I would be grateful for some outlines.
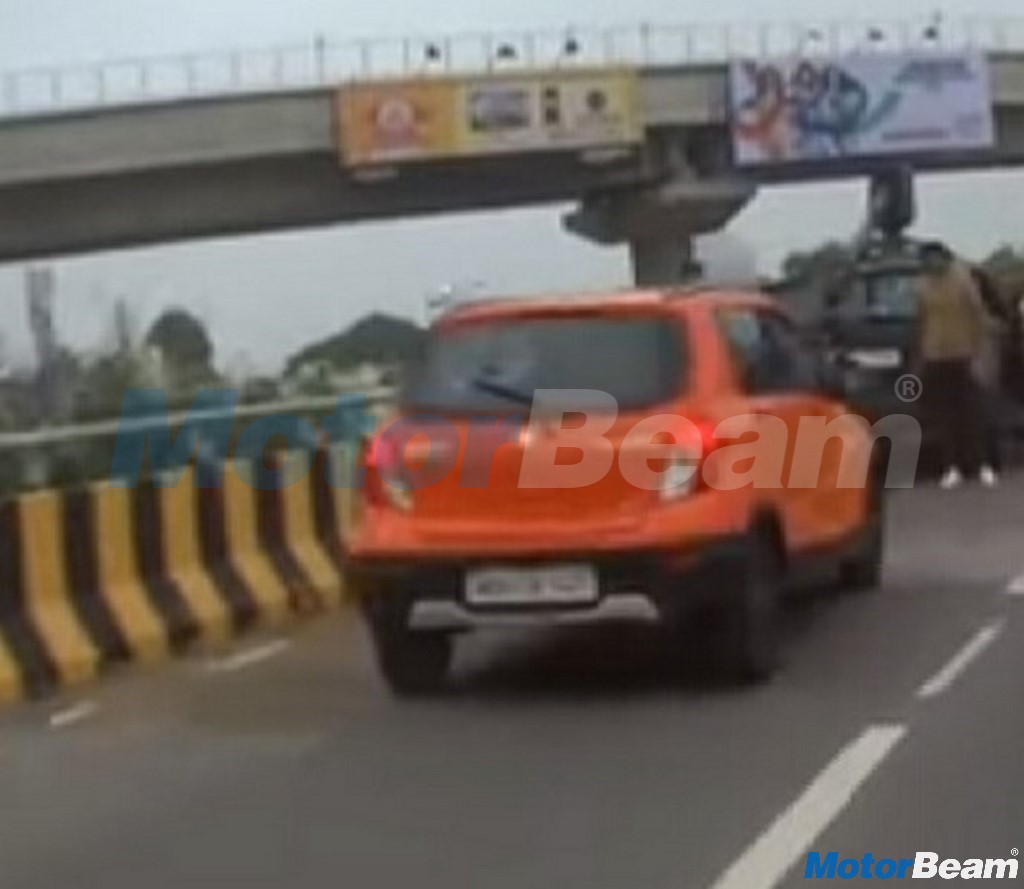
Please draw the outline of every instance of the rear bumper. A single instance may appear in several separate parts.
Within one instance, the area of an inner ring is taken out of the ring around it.
[[[354,560],[350,567],[353,584],[371,621],[388,623],[415,630],[456,631],[487,627],[588,625],[612,623],[650,623],[673,618],[715,598],[732,571],[737,570],[746,540],[727,536],[678,549],[625,552],[572,552],[553,557],[499,555],[491,558],[420,560],[410,561]],[[473,606],[464,597],[466,571],[487,565],[526,567],[585,562],[594,566],[599,577],[599,594],[596,603],[580,606],[543,605]]]
[[[407,621],[408,628],[415,631],[462,631],[492,627],[592,626],[627,623],[634,624],[660,622],[662,615],[654,600],[644,593],[625,593],[605,596],[594,605],[584,609],[505,610],[488,612],[470,608],[455,600],[421,600],[412,602]]]

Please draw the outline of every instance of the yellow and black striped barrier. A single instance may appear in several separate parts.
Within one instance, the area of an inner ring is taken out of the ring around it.
[[[120,662],[157,662],[197,644],[218,644],[256,625],[276,626],[298,615],[341,607],[345,602],[343,534],[351,507],[351,493],[332,483],[344,457],[339,449],[322,448],[314,453],[291,453],[265,464],[228,463],[220,484],[205,486],[195,468],[129,488],[106,482],[77,490],[37,492],[0,504],[0,700],[42,696],[58,688],[92,680]]]

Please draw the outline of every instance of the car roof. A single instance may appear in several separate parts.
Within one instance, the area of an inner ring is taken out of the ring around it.
[[[639,309],[698,310],[729,306],[760,306],[778,309],[785,308],[780,301],[756,290],[706,285],[690,285],[683,287],[626,290],[608,293],[577,293],[571,294],[485,299],[459,305],[447,311],[437,322],[439,326],[466,321],[562,314],[629,314]]]

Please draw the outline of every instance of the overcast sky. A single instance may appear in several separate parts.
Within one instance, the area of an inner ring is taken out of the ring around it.
[[[536,210],[454,216],[187,244],[105,254],[56,262],[60,291],[58,322],[61,338],[77,348],[98,347],[109,341],[115,299],[127,297],[140,330],[168,303],[194,309],[211,327],[221,365],[248,363],[268,370],[301,345],[347,324],[373,308],[420,318],[424,293],[449,281],[479,280],[500,293],[625,284],[628,271],[625,250],[592,247],[561,231],[559,207]],[[949,17],[1021,16],[1016,28],[1024,45],[1024,11],[1019,0],[947,0],[943,3],[900,0],[631,0],[628,6],[609,0],[376,0],[362,3],[325,0],[0,0],[0,68],[6,69],[134,56],[307,41],[318,32],[333,40],[375,36],[536,27],[591,26],[643,21],[679,24],[695,21],[803,20],[925,18],[940,6]],[[947,238],[967,254],[980,255],[1002,242],[1024,243],[1024,174],[990,173],[928,178],[922,185],[919,229]],[[788,250],[851,234],[863,210],[862,187],[850,183],[765,190],[729,230],[756,250],[760,267],[771,270]],[[22,266],[0,267],[0,327],[8,356],[27,363],[30,352],[23,308]]]

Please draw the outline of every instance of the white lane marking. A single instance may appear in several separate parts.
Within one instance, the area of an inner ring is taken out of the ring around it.
[[[87,700],[52,714],[49,719],[49,726],[53,729],[62,729],[70,727],[95,715],[99,710],[99,706],[95,701]]]
[[[778,884],[832,822],[848,805],[856,792],[906,734],[906,727],[895,724],[871,725],[855,740],[841,751],[804,791],[746,851],[713,884],[712,889],[770,889]]]
[[[958,651],[950,661],[920,687],[917,693],[918,699],[928,699],[938,696],[950,688],[959,677],[999,636],[1004,629],[1005,621],[999,620],[982,628]]]
[[[1007,595],[1014,596],[1020,596],[1024,597],[1024,574],[1021,574],[1009,583],[1006,591]]]
[[[282,638],[232,654],[223,658],[211,661],[207,665],[207,671],[211,673],[221,673],[238,671],[278,656],[290,647],[292,641]]]

